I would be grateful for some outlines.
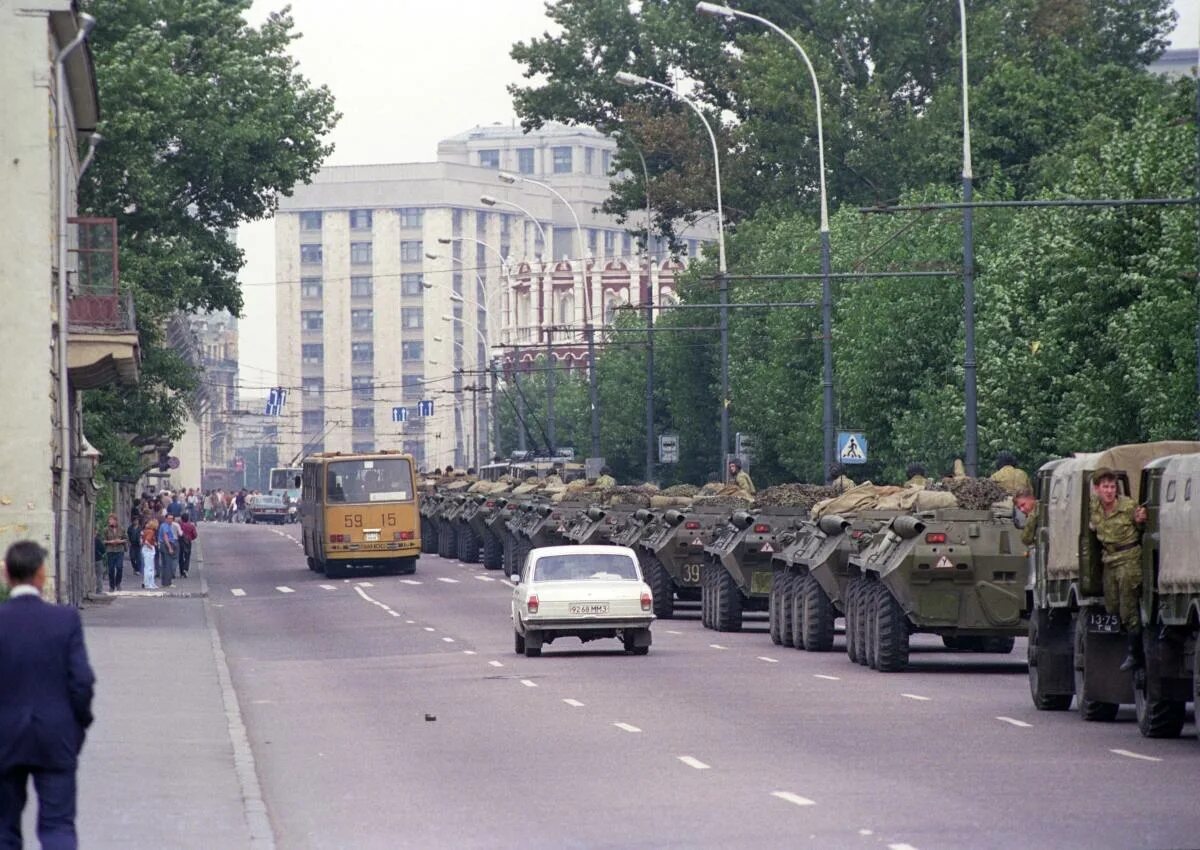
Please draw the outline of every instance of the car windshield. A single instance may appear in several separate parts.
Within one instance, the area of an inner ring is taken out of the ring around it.
[[[276,495],[264,494],[257,497],[256,503],[261,506],[282,506],[283,502],[283,497]]]
[[[605,580],[638,580],[635,562],[625,554],[599,554],[561,555],[541,557],[536,562],[534,580],[542,581]]]
[[[411,489],[412,476],[408,458],[394,458],[351,460],[331,462],[328,466],[326,500],[331,503],[354,503],[410,500],[413,496]]]

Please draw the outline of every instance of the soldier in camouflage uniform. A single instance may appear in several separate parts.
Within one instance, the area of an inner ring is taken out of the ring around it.
[[[1001,450],[996,459],[996,471],[989,477],[1011,495],[1015,495],[1019,491],[1030,488],[1030,480],[1027,474],[1017,466],[1017,458],[1010,452]]]
[[[603,466],[600,470],[594,486],[600,489],[606,489],[615,487],[617,483],[615,478],[612,474],[611,469],[607,466]]]
[[[855,483],[846,474],[846,469],[844,465],[840,463],[832,463],[829,470],[830,486],[839,492],[844,492],[854,487]]]
[[[754,495],[756,491],[753,483],[748,473],[743,470],[741,462],[737,460],[729,461],[728,468],[730,481],[749,494]]]
[[[1014,495],[1014,505],[1025,517],[1024,524],[1021,529],[1021,541],[1027,548],[1035,545],[1039,520],[1038,501],[1030,488],[1023,488]]]
[[[925,467],[919,463],[910,463],[906,469],[906,473],[909,477],[903,486],[906,488],[921,489],[925,489],[928,483]]]
[[[1117,613],[1129,639],[1129,654],[1119,668],[1124,671],[1139,669],[1144,666],[1139,600],[1142,581],[1140,531],[1146,520],[1146,510],[1127,496],[1119,495],[1117,476],[1112,469],[1100,468],[1093,473],[1093,494],[1090,512],[1090,527],[1103,547],[1103,586],[1106,608],[1110,614]]]

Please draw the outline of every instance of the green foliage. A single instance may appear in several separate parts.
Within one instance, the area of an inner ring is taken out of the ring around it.
[[[242,301],[235,277],[244,260],[232,237],[237,224],[270,215],[279,197],[310,178],[333,149],[324,140],[338,118],[330,91],[307,83],[286,50],[297,37],[287,8],[256,29],[244,21],[250,0],[85,0],[83,7],[100,21],[90,40],[95,63],[105,141],[80,188],[80,209],[90,214],[118,219],[122,286],[134,292],[143,356],[140,385],[92,391],[85,398],[86,433],[104,454],[104,465],[115,478],[138,473],[136,447],[153,438],[175,439],[182,433],[185,395],[194,388],[197,375],[162,339],[164,320],[176,311],[228,310],[238,314]]]

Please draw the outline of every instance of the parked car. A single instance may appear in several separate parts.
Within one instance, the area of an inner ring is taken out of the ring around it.
[[[619,638],[628,653],[646,655],[651,644],[650,626],[654,619],[652,593],[643,578],[636,554],[626,546],[545,546],[531,550],[515,579],[517,583],[512,594],[511,611],[515,637],[515,651],[533,657],[540,655],[543,645],[562,637],[577,637],[584,643],[603,638]]]
[[[257,494],[247,508],[251,523],[266,522],[277,524],[282,524],[288,520],[288,509],[282,496],[271,494]]]

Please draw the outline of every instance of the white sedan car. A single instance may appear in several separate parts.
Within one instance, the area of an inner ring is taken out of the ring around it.
[[[558,546],[538,548],[531,551],[516,581],[512,599],[512,617],[515,634],[515,651],[533,657],[540,655],[543,645],[565,636],[578,637],[583,643],[602,638],[620,638],[627,653],[646,655],[651,644],[650,624],[654,621],[652,592],[644,581],[636,555],[630,548],[617,546]]]

